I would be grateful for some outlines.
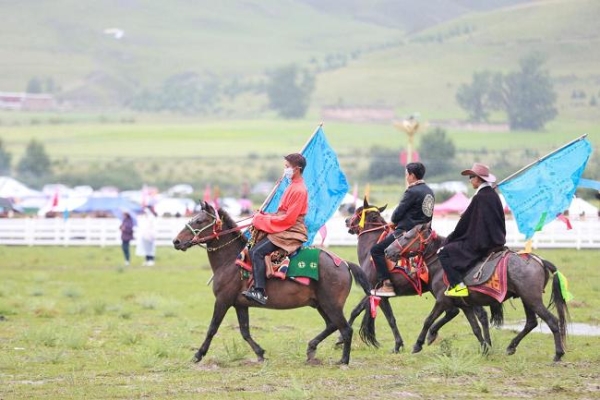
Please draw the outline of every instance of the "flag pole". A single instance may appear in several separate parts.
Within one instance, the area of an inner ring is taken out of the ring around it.
[[[495,185],[498,186],[506,181],[507,181],[538,163],[542,161],[563,149],[587,137],[587,134],[585,134],[575,139],[568,143],[553,151],[533,162],[522,168],[516,172],[512,174]]]
[[[259,207],[259,211],[262,211],[267,204],[268,204],[275,194],[278,188],[282,181],[282,178],[279,178],[276,183],[267,197],[263,202],[260,208]],[[311,141],[323,125],[323,122],[321,122],[306,142],[300,152],[301,153],[305,151]]]

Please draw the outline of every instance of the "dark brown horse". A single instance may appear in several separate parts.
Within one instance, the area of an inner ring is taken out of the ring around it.
[[[213,274],[212,290],[216,298],[211,322],[204,341],[195,355],[195,362],[199,361],[206,355],[211,342],[228,310],[233,307],[236,312],[242,337],[247,341],[260,361],[264,361],[264,350],[251,338],[248,307],[261,306],[241,295],[241,291],[248,289],[248,280],[240,279],[240,273],[235,261],[248,242],[237,225],[223,209],[217,211],[207,203],[202,202],[200,212],[193,216],[173,241],[175,249],[184,251],[197,244],[205,246]],[[268,279],[266,288],[269,298],[265,308],[276,309],[290,309],[308,306],[316,308],[325,322],[325,329],[307,344],[307,362],[314,362],[318,344],[338,329],[343,339],[343,352],[340,363],[349,364],[352,336],[353,332],[344,315],[343,308],[352,286],[352,275],[367,294],[370,290],[370,286],[365,275],[357,264],[337,259],[330,253],[322,250],[319,257],[319,279],[310,281],[309,285],[305,286],[289,280]]]
[[[346,225],[350,234],[358,235],[357,253],[361,267],[366,274],[372,286],[376,284],[377,274],[370,255],[370,250],[378,241],[382,234],[388,234],[392,231],[381,214],[387,206],[379,207],[369,204],[365,197],[362,207],[357,208],[353,215],[346,219]],[[395,340],[394,352],[396,353],[404,346],[402,337],[398,329],[395,317],[388,297],[381,297],[379,305],[393,333]],[[396,293],[400,296],[414,296],[419,294],[415,285],[402,273],[392,273],[391,278]],[[440,328],[459,314],[459,308],[455,307],[447,310],[442,318],[430,327],[426,343],[431,344],[437,337]],[[483,330],[485,345],[492,345],[489,333],[489,322],[487,314],[483,307],[476,307],[475,312]],[[368,307],[369,297],[367,296],[352,310],[349,320],[350,325]],[[366,330],[361,330],[361,334],[367,343],[379,346],[373,333],[366,333],[375,328],[371,326]],[[434,294],[429,284],[422,281],[421,293],[430,292]],[[413,353],[421,352],[423,343],[417,342],[413,347]],[[365,315],[365,324],[372,324],[369,316]]]
[[[540,317],[548,326],[553,333],[555,345],[555,353],[554,360],[558,362],[565,353],[566,327],[568,309],[561,289],[560,280],[557,268],[551,263],[536,256],[522,256],[511,251],[508,256],[507,271],[507,293],[503,301],[512,298],[521,298],[526,317],[526,323],[522,331],[512,340],[507,348],[507,354],[514,354],[519,343],[526,335],[538,325],[536,315]],[[432,288],[436,295],[436,302],[430,314],[425,321],[418,340],[423,339],[431,324],[443,311],[460,306],[467,313],[472,305],[491,305],[492,319],[496,313],[501,312],[498,301],[489,296],[470,289],[468,297],[459,299],[443,295],[446,285],[443,280],[443,271],[437,256],[437,252],[443,242],[444,238],[438,237],[427,223],[416,227],[403,237],[399,238],[386,249],[386,256],[392,259],[396,259],[402,254],[424,247],[429,266],[437,265],[436,272],[432,277]],[[550,274],[554,274],[550,304],[556,306],[558,317],[554,316],[543,303],[543,291],[549,279]]]

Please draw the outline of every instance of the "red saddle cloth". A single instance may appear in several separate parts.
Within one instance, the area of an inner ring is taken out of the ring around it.
[[[508,257],[512,253],[508,252],[500,258],[495,267],[494,270],[489,279],[481,284],[472,285],[467,282],[469,290],[482,293],[491,297],[501,303],[505,299],[507,292],[507,273]],[[445,285],[449,284],[446,273],[444,272],[443,278]],[[467,274],[478,268],[478,266],[474,266]]]

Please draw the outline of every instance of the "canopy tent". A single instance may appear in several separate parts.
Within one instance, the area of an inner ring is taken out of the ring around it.
[[[449,214],[453,213],[458,214],[462,213],[469,206],[470,200],[463,192],[458,192],[444,202],[434,206],[434,214],[438,215]]]
[[[46,197],[43,193],[39,191],[31,189],[24,184],[11,177],[2,176],[0,179],[0,197],[19,199],[31,197]]]
[[[0,211],[4,210],[6,211],[10,211],[23,212],[23,210],[19,207],[14,204],[9,198],[0,197]]]
[[[597,217],[599,209],[593,205],[581,198],[575,197],[572,201],[569,207],[568,212],[570,218]]]
[[[89,197],[86,202],[72,210],[73,213],[88,213],[99,212],[108,213],[120,219],[122,219],[123,212],[128,211],[135,219],[135,214],[142,213],[142,206],[124,197],[118,196],[116,197],[113,196],[109,197]]]

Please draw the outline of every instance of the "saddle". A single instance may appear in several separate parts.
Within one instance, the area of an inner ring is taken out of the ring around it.
[[[494,251],[485,258],[475,263],[473,267],[469,268],[463,276],[463,282],[472,290],[489,296],[502,303],[506,297],[508,287],[507,276],[507,271],[508,257],[511,252],[507,247],[500,250]],[[443,277],[444,282],[447,286],[448,280],[445,271]]]
[[[471,286],[480,285],[488,281],[493,275],[497,265],[510,250],[506,248],[490,253],[486,258],[476,262],[474,266],[468,269],[463,278],[464,285]]]
[[[266,270],[266,275],[267,279],[274,277],[281,279],[286,279],[286,276],[289,265],[290,259],[285,251],[279,249],[265,256]],[[245,270],[252,271],[252,262],[249,256],[249,249],[245,247],[236,259],[236,265]],[[298,253],[296,252],[292,254]]]
[[[311,280],[318,280],[318,260],[320,249],[308,248],[302,248],[288,255],[284,250],[279,249],[265,256],[266,268],[266,279],[278,279],[282,280],[289,279],[297,283],[304,285],[309,285]],[[236,264],[241,268],[243,279],[250,279],[252,272],[252,262],[249,256],[248,248],[244,248],[236,260]]]

